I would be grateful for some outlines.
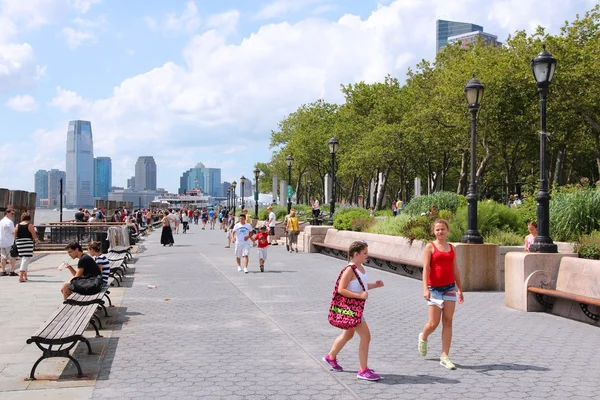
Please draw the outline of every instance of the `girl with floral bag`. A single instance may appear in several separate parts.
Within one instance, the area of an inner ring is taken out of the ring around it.
[[[367,367],[368,355],[370,340],[370,331],[366,321],[362,318],[362,314],[365,302],[368,297],[368,290],[385,286],[380,279],[374,283],[368,283],[368,276],[363,263],[367,263],[368,255],[368,245],[364,240],[351,243],[348,253],[349,263],[340,273],[334,291],[329,313],[329,320],[331,324],[344,330],[342,334],[335,340],[328,354],[323,357],[323,361],[329,365],[332,371],[340,372],[344,370],[337,362],[337,355],[347,342],[351,340],[355,332],[360,336],[359,350],[358,354],[360,367],[357,374],[357,378],[376,382],[381,377]]]

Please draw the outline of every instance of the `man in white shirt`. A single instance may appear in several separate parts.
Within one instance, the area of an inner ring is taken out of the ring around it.
[[[177,233],[178,231],[179,222],[179,218],[175,212],[174,209],[172,212],[167,215],[172,231]]]
[[[242,270],[241,261],[242,257],[244,261],[244,273],[248,273],[248,257],[251,245],[252,231],[252,226],[246,222],[246,218],[244,214],[239,215],[239,222],[235,224],[232,235],[235,246],[236,261],[238,266],[238,272]]]
[[[10,255],[10,249],[15,240],[14,237],[15,226],[12,220],[15,213],[13,209],[7,208],[4,218],[0,222],[0,268],[1,270],[0,275],[4,276],[8,275],[13,276],[17,276],[18,274],[14,272],[16,260]],[[6,263],[8,260],[10,267],[10,272],[6,273]]]
[[[268,210],[269,214],[268,218],[269,234],[269,244],[272,245],[277,245],[277,243],[275,240],[275,235],[276,219],[276,215],[273,211],[273,210],[272,206],[268,206],[267,210]]]

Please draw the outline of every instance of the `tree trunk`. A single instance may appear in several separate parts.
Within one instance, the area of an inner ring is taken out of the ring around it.
[[[385,196],[386,186],[387,181],[390,171],[390,167],[387,167],[383,173],[381,175],[381,180],[378,191],[378,194],[376,198],[376,204],[375,209],[378,210],[382,209],[384,197]]]
[[[376,171],[374,188],[373,199],[374,203],[371,203],[370,201],[370,206],[376,207],[377,203],[378,194],[379,190],[379,169],[376,170]]]
[[[461,156],[461,165],[459,178],[457,190],[457,194],[462,195],[466,195],[467,187],[467,179],[468,157],[468,151],[464,150]]]
[[[563,171],[564,167],[564,163],[566,156],[567,151],[565,147],[561,147],[558,152],[556,159],[554,170],[553,180],[552,181],[554,185],[561,186],[564,184],[563,178],[564,174]]]

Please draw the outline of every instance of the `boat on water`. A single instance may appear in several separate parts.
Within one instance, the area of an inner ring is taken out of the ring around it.
[[[189,209],[200,209],[211,206],[212,202],[211,196],[206,195],[199,189],[193,189],[195,190],[190,190],[185,194],[168,194],[156,196],[154,200],[151,203],[149,207],[165,209],[172,209],[179,210],[184,208]]]

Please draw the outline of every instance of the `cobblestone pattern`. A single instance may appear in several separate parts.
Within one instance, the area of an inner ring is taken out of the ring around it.
[[[344,262],[319,254],[288,254],[282,246],[270,248],[265,274],[258,272],[256,250],[251,251],[250,274],[237,273],[232,249],[223,249],[223,235],[217,231],[202,231],[194,225],[190,233],[176,236],[177,245],[169,249],[158,245],[159,233],[155,233],[146,240],[148,249],[137,263],[134,285],[125,296],[119,319],[126,322],[112,337],[93,396],[94,399],[166,398],[171,399],[428,399],[481,398],[576,399],[598,398],[597,380],[600,370],[595,356],[600,338],[600,330],[596,327],[545,314],[522,313],[503,307],[503,292],[467,293],[465,303],[457,307],[451,356],[458,369],[450,372],[438,364],[441,347],[440,327],[430,338],[429,353],[425,359],[417,354],[417,336],[427,319],[426,303],[422,299],[421,282],[369,268],[369,280],[383,279],[386,287],[370,292],[365,317],[372,331],[369,365],[385,378],[378,383],[356,380],[358,336],[350,342],[337,358],[347,371],[340,373],[329,372],[320,360],[340,331],[327,323],[327,309],[335,281]],[[147,284],[158,284],[158,289],[147,289]]]

